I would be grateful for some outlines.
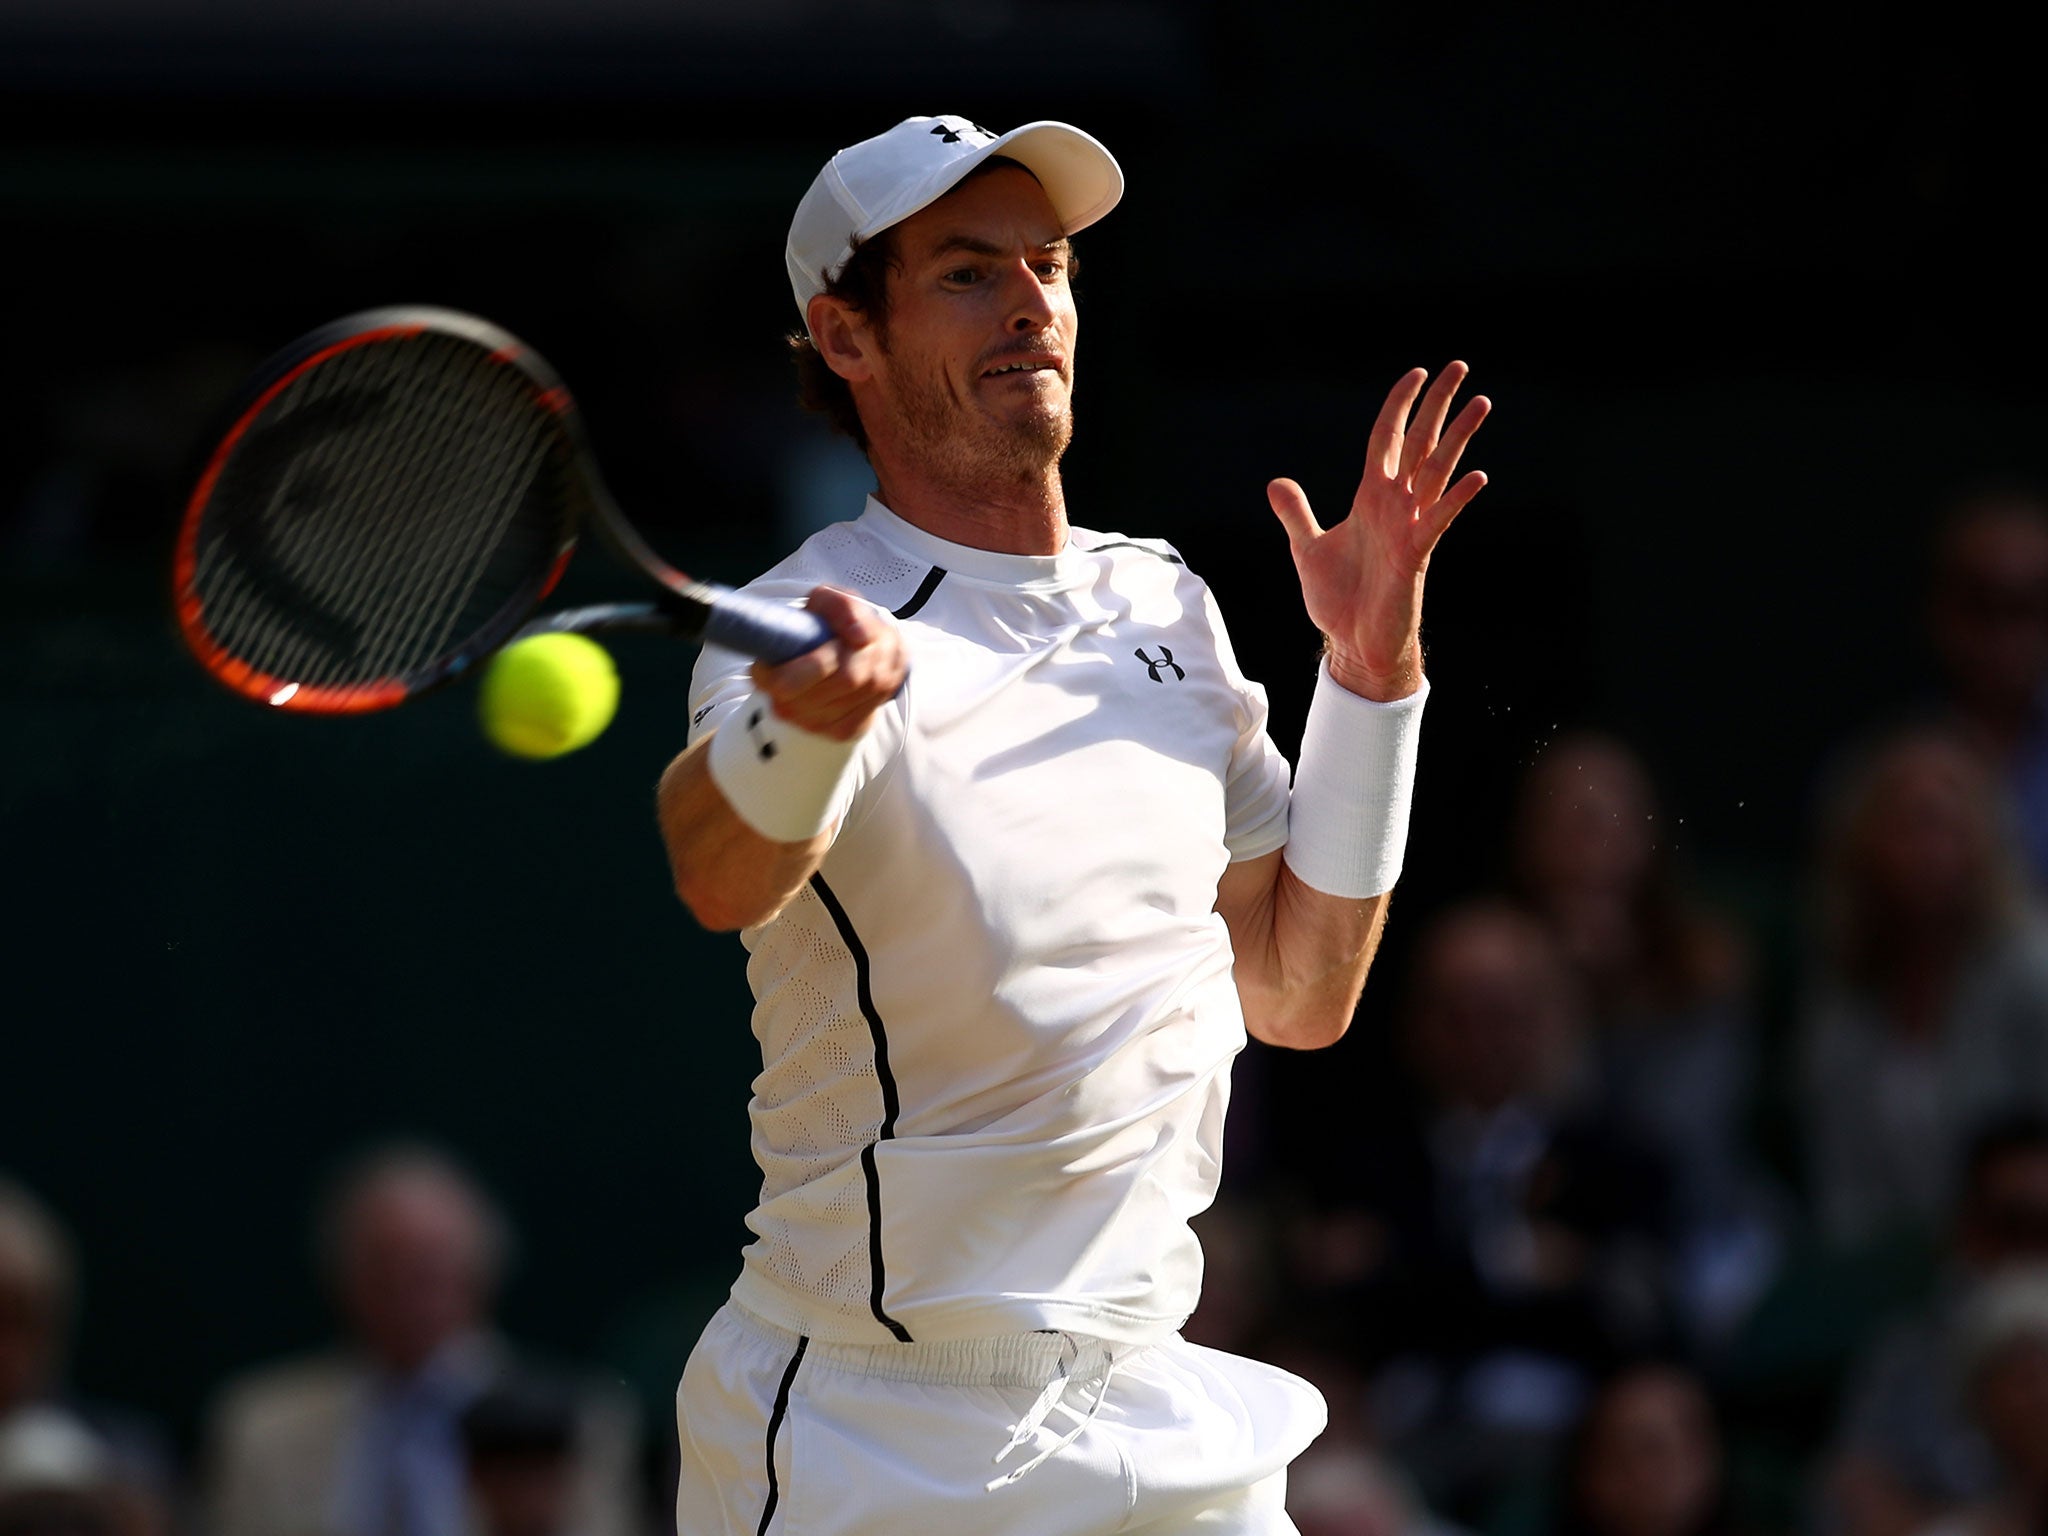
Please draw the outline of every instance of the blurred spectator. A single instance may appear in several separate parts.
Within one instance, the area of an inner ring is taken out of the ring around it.
[[[1464,1536],[1458,1528],[1441,1522],[1427,1510],[1406,1478],[1380,1457],[1368,1452],[1347,1450],[1333,1453],[1318,1442],[1292,1464],[1288,1474],[1287,1510],[1300,1536]]]
[[[470,1179],[447,1158],[429,1149],[401,1147],[378,1150],[345,1173],[322,1212],[318,1232],[321,1263],[350,1338],[340,1351],[262,1369],[224,1389],[211,1419],[209,1536],[468,1536],[489,1526],[473,1498],[461,1418],[516,1367],[515,1356],[489,1323],[509,1238],[503,1221]],[[637,1415],[623,1389],[589,1387],[578,1395],[572,1531],[578,1536],[625,1536],[643,1524],[637,1487]]]
[[[75,1399],[63,1387],[63,1363],[77,1294],[72,1245],[57,1221],[27,1190],[0,1175],[0,1441],[8,1448],[0,1460],[0,1486],[12,1486],[21,1501],[44,1485],[29,1474],[64,1468],[63,1489],[35,1499],[58,1505],[79,1501],[112,1508],[123,1535],[161,1531],[169,1519],[172,1492],[168,1458],[157,1435],[129,1415]],[[0,1521],[0,1533],[13,1529]]]
[[[1421,939],[1407,1024],[1410,1055],[1422,1090],[1411,1114],[1362,1129],[1353,1150],[1322,1173],[1317,1215],[1295,1242],[1295,1273],[1310,1295],[1346,1303],[1362,1358],[1374,1365],[1373,1413],[1390,1449],[1453,1518],[1482,1520],[1492,1497],[1537,1467],[1579,1408],[1587,1382],[1616,1358],[1662,1342],[1668,1332],[1668,1188],[1656,1157],[1589,1112],[1582,1090],[1583,1022],[1569,972],[1544,928],[1506,903],[1474,903],[1441,916]]]
[[[1974,1302],[1965,1321],[1955,1366],[1974,1419],[1995,1454],[1998,1472],[1996,1488],[1978,1503],[1927,1528],[1931,1536],[2036,1536],[2048,1523],[2048,1271],[2032,1269],[2008,1274],[1989,1284]]]
[[[1970,1418],[1953,1368],[1962,1329],[1985,1286],[2020,1268],[2048,1265],[2048,1118],[2025,1117],[1993,1124],[1974,1138],[1939,1292],[1920,1313],[1891,1325],[1854,1373],[1827,1478],[1829,1526],[1844,1536],[1910,1536],[1942,1515],[1989,1494],[1996,1476],[1992,1451]]]
[[[2036,888],[2048,889],[2048,502],[2032,491],[2008,490],[1975,495],[1961,501],[1944,520],[1937,538],[1929,616],[1931,635],[1946,677],[1952,721],[1959,735],[1985,758],[2007,789],[2025,863]]]
[[[1258,1354],[1258,1341],[1272,1325],[1278,1278],[1274,1258],[1277,1239],[1266,1213],[1260,1207],[1224,1195],[1189,1223],[1202,1243],[1204,1266],[1200,1303],[1181,1331],[1188,1341],[1228,1352]]]
[[[1726,1536],[1733,1528],[1728,1472],[1714,1408],[1701,1382],[1692,1373],[1673,1365],[1650,1363],[1624,1368],[1602,1384],[1573,1434],[1562,1477],[1562,1513],[1553,1536]]]
[[[1977,757],[1946,734],[1919,728],[1885,739],[1846,783],[1829,810],[1820,853],[1821,949],[1800,1024],[1801,1110],[1808,1143],[1809,1189],[1826,1240],[1848,1248],[1898,1231],[1937,1235],[1971,1129],[2004,1111],[2048,1108],[2048,935],[2027,905],[2001,829],[1997,798]]]
[[[74,1416],[54,1407],[34,1404],[0,1419],[0,1536],[137,1536],[156,1528],[123,1489],[105,1444]]]
[[[1603,1115],[1666,1158],[1673,1178],[1679,1249],[1678,1284],[1695,1338],[1724,1338],[1765,1287],[1777,1249],[1777,1204],[1745,1152],[1757,1047],[1747,946],[1737,932],[1688,896],[1678,878],[1671,839],[1644,763],[1627,745],[1604,735],[1584,733],[1562,737],[1546,749],[1523,780],[1511,839],[1515,885],[1573,966],[1592,1030],[1592,1053]]]
[[[1347,1332],[1326,1312],[1295,1307],[1275,1318],[1272,1332],[1248,1344],[1247,1351],[1310,1381],[1321,1391],[1330,1410],[1325,1432],[1288,1468],[1287,1510],[1302,1536],[1463,1536],[1459,1530],[1436,1519],[1406,1476],[1381,1453],[1370,1417],[1367,1382],[1343,1345]]]
[[[530,1374],[506,1377],[481,1397],[463,1414],[461,1429],[472,1500],[480,1518],[477,1536],[580,1536],[573,1519],[577,1449],[577,1410],[573,1393],[561,1384]]]

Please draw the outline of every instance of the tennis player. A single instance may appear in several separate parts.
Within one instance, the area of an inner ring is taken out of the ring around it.
[[[1231,1063],[1247,1037],[1308,1048],[1337,1040],[1353,1014],[1401,860],[1425,692],[1417,630],[1426,569],[1439,536],[1484,481],[1454,468],[1488,406],[1475,396],[1444,426],[1465,368],[1401,378],[1371,431],[1366,471],[1348,515],[1325,531],[1292,480],[1268,487],[1326,653],[1294,775],[1267,736],[1265,693],[1239,671],[1212,595],[1166,542],[1070,525],[1058,464],[1070,437],[1077,334],[1069,237],[1113,208],[1124,180],[1107,149],[1074,127],[1041,121],[1000,135],[947,115],[912,119],[833,156],[798,206],[786,254],[804,332],[794,343],[805,386],[864,446],[878,485],[859,517],[820,532],[749,590],[809,606],[834,632],[832,642],[778,667],[708,648],[694,678],[692,740],[662,778],[659,811],[681,898],[708,927],[743,930],[763,1064],[749,1109],[763,1184],[739,1281],[689,1360],[679,1391],[683,1536],[1286,1532],[1284,1471],[1326,1419],[1316,1390],[1280,1369],[1184,1343],[1176,1331],[1197,1303],[1203,1258],[1187,1223],[1215,1194]],[[1213,315],[1173,343],[1214,361],[1230,330]]]

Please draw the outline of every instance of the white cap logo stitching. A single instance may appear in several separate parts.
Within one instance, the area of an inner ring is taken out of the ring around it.
[[[1122,195],[1123,174],[1106,148],[1084,132],[1063,123],[1038,120],[1001,135],[958,115],[909,118],[880,134],[837,152],[816,177],[795,211],[785,252],[786,265],[800,313],[838,277],[855,246],[934,203],[992,155],[1018,161],[1038,179],[1068,235],[1106,215]]]

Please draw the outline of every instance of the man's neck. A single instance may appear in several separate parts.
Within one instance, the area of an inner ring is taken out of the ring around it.
[[[1056,465],[1042,475],[1011,485],[992,485],[963,490],[897,466],[877,465],[878,498],[891,512],[932,535],[968,547],[1015,554],[1042,555],[1057,554],[1066,546],[1068,531],[1062,484]]]

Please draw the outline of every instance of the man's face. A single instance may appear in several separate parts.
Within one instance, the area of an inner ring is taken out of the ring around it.
[[[1439,1097],[1449,1105],[1490,1113],[1514,1100],[1546,1091],[1570,1058],[1576,1030],[1562,972],[1542,932],[1525,919],[1490,910],[1454,912],[1425,937],[1417,972],[1417,1009],[1412,1023],[1417,1063]]]
[[[1975,1405],[1979,1422],[2008,1468],[2025,1489],[2037,1493],[2048,1488],[2048,1338],[2030,1334],[2008,1340],[1981,1370],[1976,1381]]]
[[[2040,508],[2027,503],[1990,503],[1948,535],[1933,607],[1934,637],[1956,687],[1973,707],[2000,711],[2030,708],[2048,676],[2048,521]]]
[[[46,1278],[27,1263],[11,1264],[7,1252],[0,1249],[0,1420],[47,1388],[54,1373],[59,1341],[58,1312]]]
[[[359,1340],[371,1354],[395,1370],[410,1371],[424,1363],[442,1344],[480,1323],[487,1304],[488,1279],[482,1218],[467,1193],[444,1179],[426,1174],[396,1173],[359,1193],[346,1215],[339,1277],[341,1302]]]
[[[1677,1536],[1702,1529],[1711,1514],[1722,1472],[1721,1453],[1709,1408],[1696,1382],[1678,1371],[1654,1368],[1634,1372],[1604,1393],[1588,1432],[1579,1493],[1596,1526],[1618,1536]]]
[[[1964,1256],[1978,1269],[1987,1272],[2014,1265],[2048,1263],[2048,1148],[2016,1146],[1987,1161],[1978,1173],[1964,1210],[1961,1231]]]
[[[1890,917],[1946,926],[1968,919],[1990,878],[1982,779],[1974,761],[1953,745],[1939,741],[1909,741],[1891,750],[1879,766],[1877,780],[1854,831],[1857,875],[1865,898]]]
[[[971,180],[894,228],[896,263],[888,275],[890,304],[868,400],[863,401],[870,438],[885,453],[902,453],[946,483],[965,486],[1033,478],[1056,465],[1072,434],[1071,402],[1076,316],[1069,280],[1070,250],[1050,203],[1036,179],[1020,168],[1001,167]]]

